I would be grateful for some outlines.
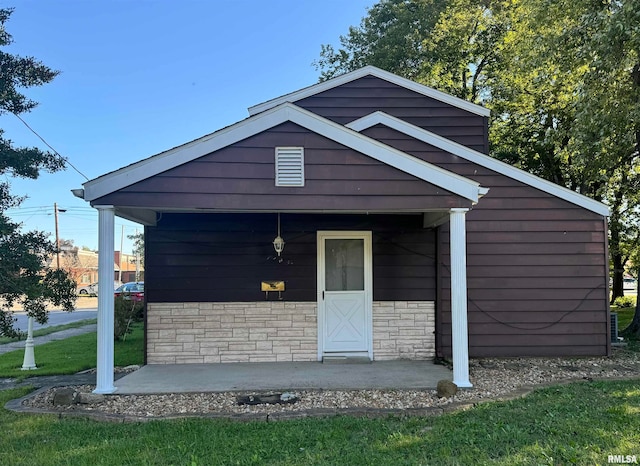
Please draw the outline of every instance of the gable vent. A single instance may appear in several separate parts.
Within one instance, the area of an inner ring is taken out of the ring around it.
[[[299,187],[304,186],[304,147],[277,147],[275,153],[276,180],[275,182],[276,186],[294,186]]]

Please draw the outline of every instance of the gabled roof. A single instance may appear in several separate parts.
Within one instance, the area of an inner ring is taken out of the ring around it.
[[[286,122],[292,122],[370,157],[462,197],[475,203],[488,190],[481,187],[479,183],[418,159],[341,125],[289,103],[284,103],[204,137],[141,161],[84,183],[84,199],[91,201],[218,150]]]
[[[523,183],[596,213],[605,216],[609,216],[610,212],[607,206],[583,195],[548,181],[512,166],[487,155],[474,150],[402,120],[380,111],[378,111],[347,124],[346,126],[357,131],[361,131],[377,124],[381,124],[467,160]]]
[[[286,102],[294,103],[297,101],[334,88],[367,76],[373,76],[426,96],[459,108],[481,116],[489,116],[490,112],[488,109],[459,98],[418,83],[369,65],[359,69],[285,95],[251,107],[248,110],[250,115],[255,115]]]

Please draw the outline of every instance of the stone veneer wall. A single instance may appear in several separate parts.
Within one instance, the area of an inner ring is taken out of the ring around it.
[[[147,364],[160,364],[242,362],[317,361],[317,321],[316,302],[286,302],[266,301],[262,302],[208,303],[147,303]],[[394,302],[373,302],[373,347],[375,360],[412,359],[429,359],[435,355],[435,314],[433,302],[392,301]]]
[[[262,302],[210,303],[147,303],[147,364],[156,364],[299,361],[317,361],[317,333],[316,302],[286,302],[266,301]]]
[[[435,357],[435,303],[431,301],[373,301],[373,344],[374,360],[383,360],[406,359],[418,360],[431,359]]]

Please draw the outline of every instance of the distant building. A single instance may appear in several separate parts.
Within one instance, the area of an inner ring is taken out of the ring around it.
[[[139,257],[135,255],[121,253],[119,250],[114,252],[115,269],[116,273],[114,279],[122,282],[123,283],[135,281],[140,281],[144,280],[144,268]]]
[[[98,282],[98,264],[99,252],[79,248],[68,241],[62,241],[60,246],[59,263],[60,268],[66,270],[76,282],[78,287],[83,287]],[[124,283],[130,281],[144,280],[144,269],[141,265],[137,265],[136,256],[129,254],[122,254],[116,250],[114,258],[114,281],[120,281]],[[58,265],[58,258],[54,253],[48,262],[48,268],[56,268]]]

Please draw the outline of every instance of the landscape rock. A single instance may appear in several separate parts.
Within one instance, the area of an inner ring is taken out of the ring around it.
[[[55,390],[52,401],[54,406],[67,406],[74,405],[78,403],[78,393],[75,389],[71,388],[62,388]]]
[[[378,410],[391,409],[409,415],[436,415],[445,411],[475,404],[487,400],[512,399],[523,396],[535,388],[589,377],[595,380],[609,379],[614,380],[640,377],[640,352],[614,348],[610,357],[551,358],[520,358],[508,360],[497,358],[471,359],[470,364],[470,377],[473,387],[458,391],[454,398],[439,398],[435,389],[345,390],[299,390],[288,392],[297,397],[296,403],[286,403],[247,405],[237,405],[238,392],[212,393],[185,393],[134,395],[106,395],[102,403],[94,405],[82,405],[83,410],[94,415],[117,416],[145,419],[167,416],[198,416],[236,418],[246,420],[250,414],[256,415],[256,419],[275,420],[316,416],[329,416],[349,410],[369,409]],[[60,390],[60,386],[40,391],[22,401],[20,405],[27,409],[38,409],[44,412],[64,413],[69,411],[77,415],[78,405],[54,406],[52,401],[55,392]],[[96,386],[87,381],[72,387],[80,393],[91,392]],[[502,371],[507,361],[521,368],[496,377],[496,370]],[[282,391],[282,401],[288,398]]]
[[[458,388],[456,384],[451,381],[447,380],[440,380],[437,384],[437,396],[440,398],[451,398],[457,394]]]
[[[236,400],[238,405],[248,405],[271,404],[280,404],[295,403],[298,399],[297,395],[290,393],[266,393],[263,394],[237,395]]]
[[[104,401],[105,397],[101,394],[87,393],[79,393],[78,398],[78,403],[83,404],[98,404]]]

